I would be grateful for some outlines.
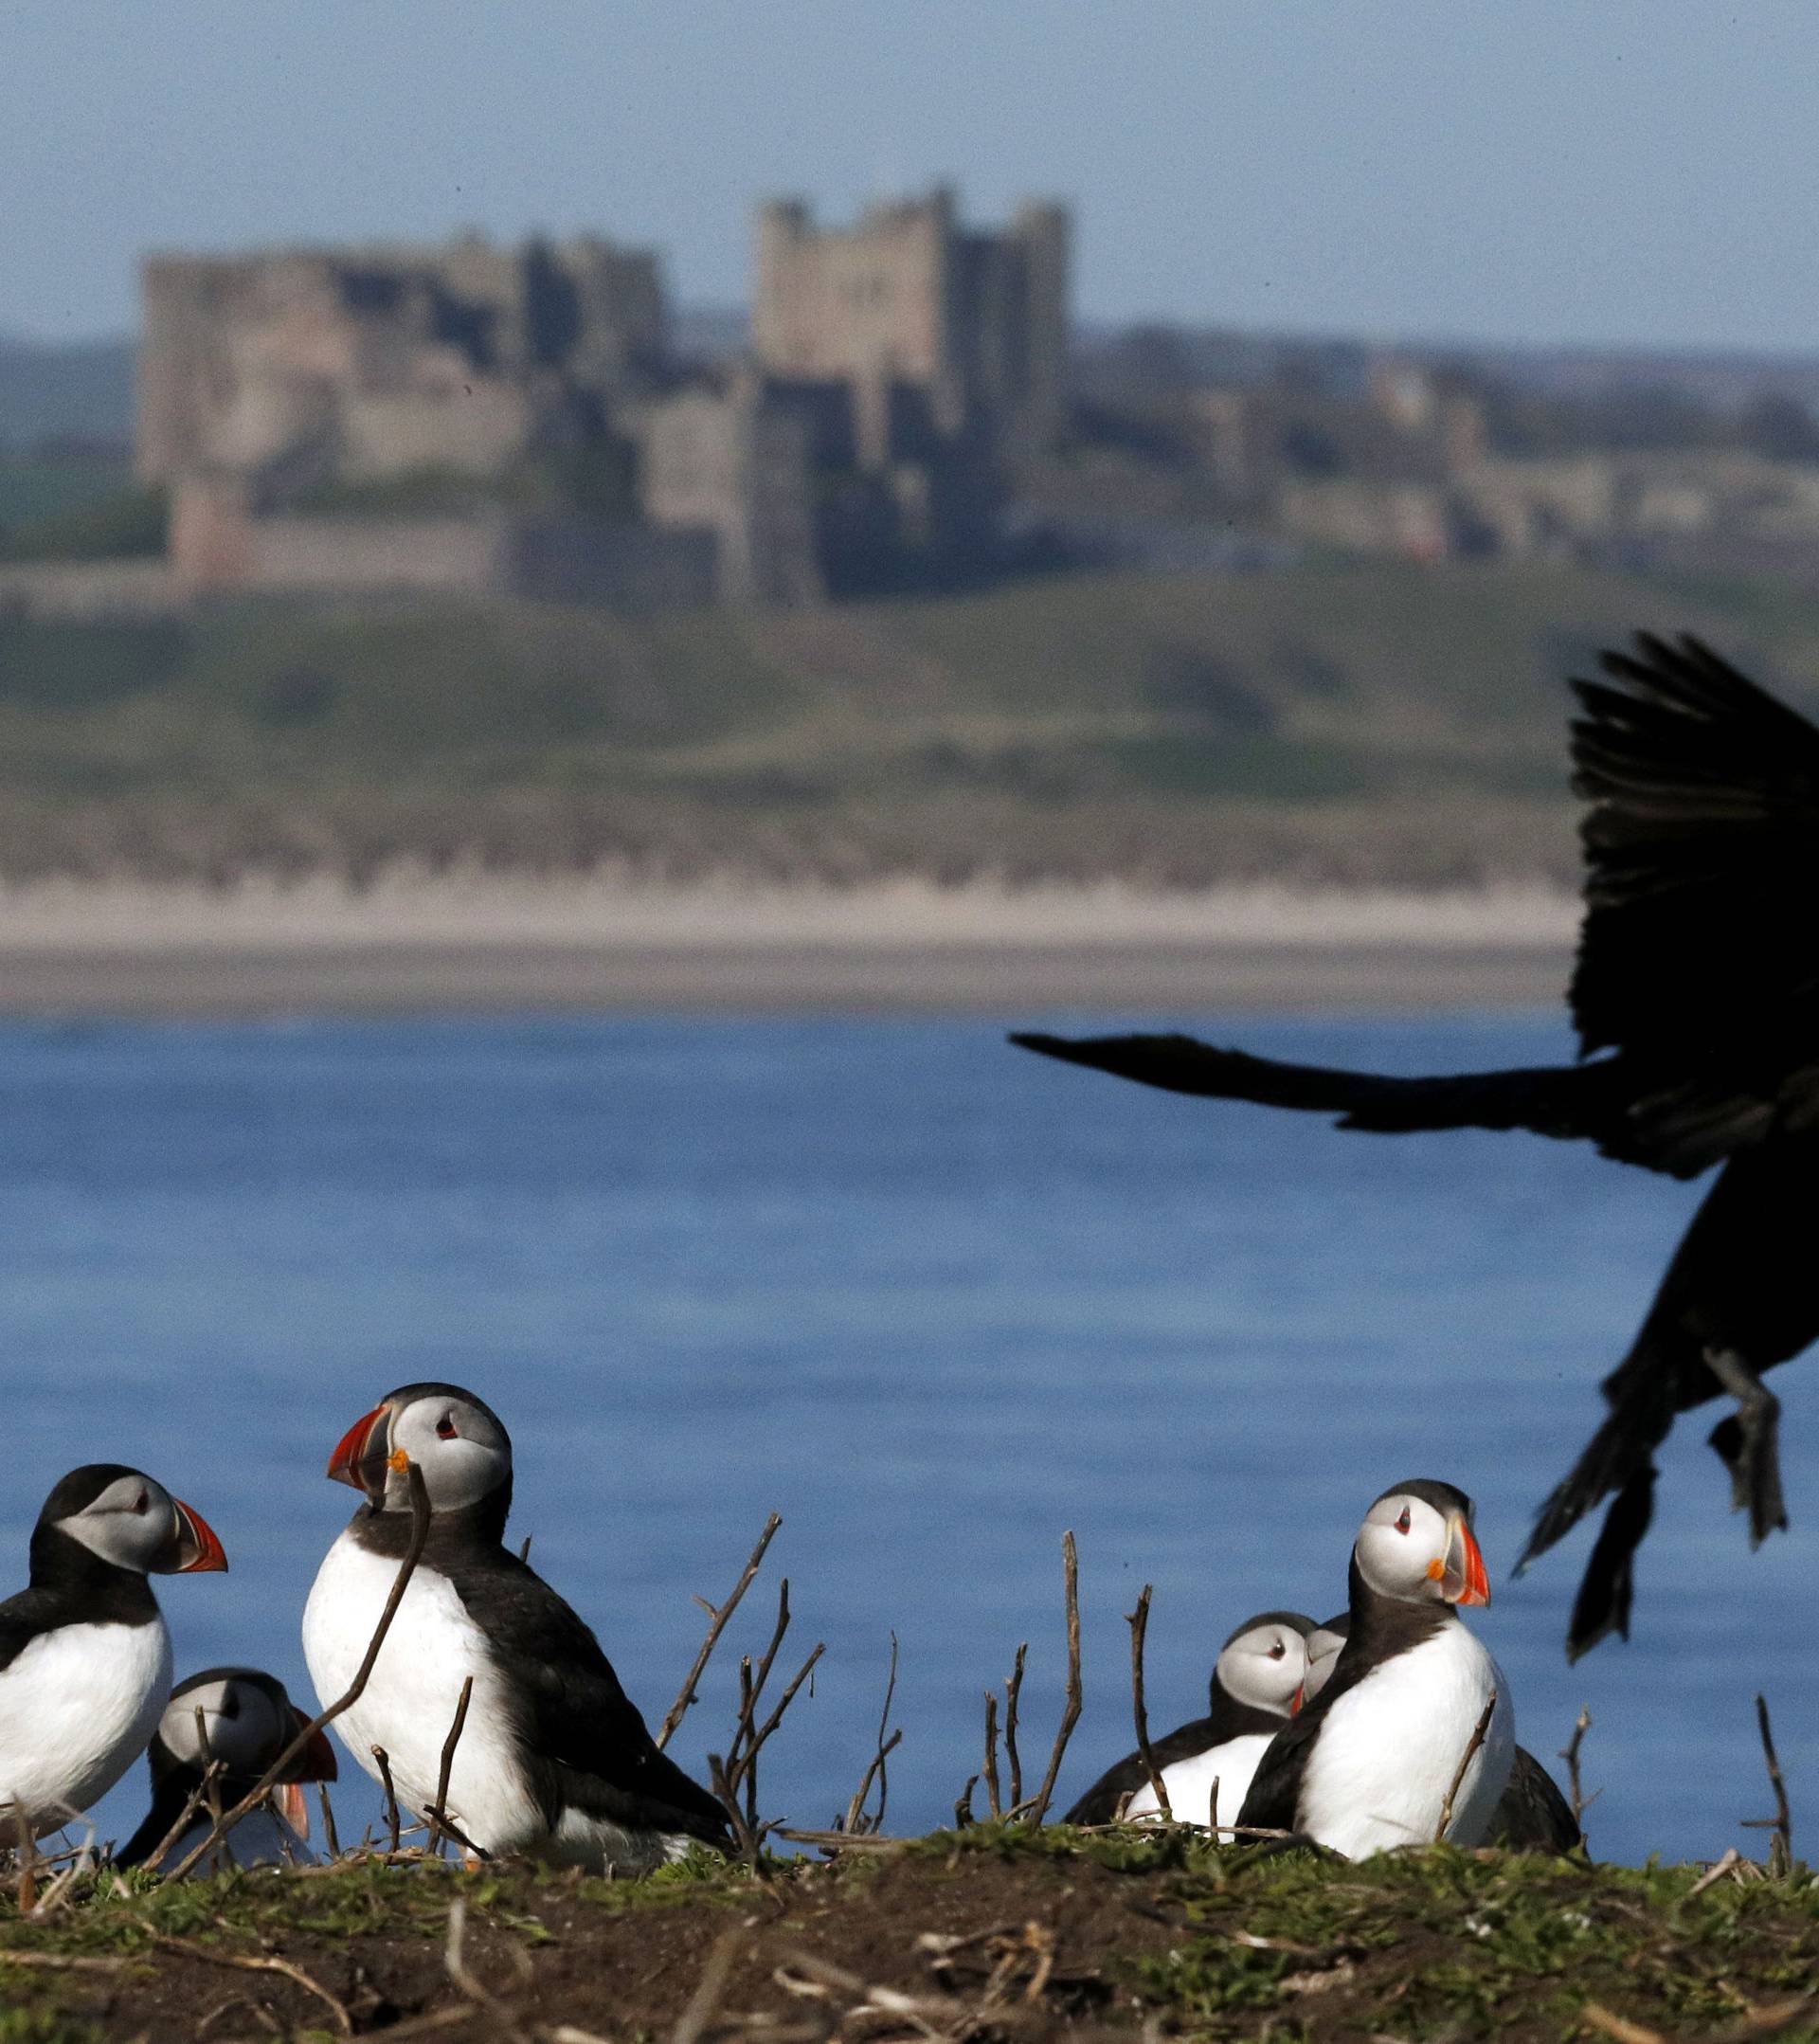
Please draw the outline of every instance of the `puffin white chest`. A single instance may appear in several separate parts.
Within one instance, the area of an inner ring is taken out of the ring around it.
[[[1202,1753],[1169,1765],[1161,1772],[1175,1820],[1198,1824],[1234,1824],[1259,1763],[1273,1735],[1252,1732],[1225,1742]],[[1132,1799],[1126,1815],[1132,1818],[1159,1814],[1159,1803],[1146,1782]],[[1216,1782],[1217,1795],[1217,1812],[1210,1811]]]
[[[1514,1722],[1507,1684],[1490,1655],[1464,1624],[1450,1621],[1421,1644],[1391,1657],[1333,1701],[1306,1761],[1297,1811],[1297,1829],[1350,1858],[1435,1839],[1450,1789],[1493,1690],[1498,1699],[1484,1745],[1472,1758],[1454,1800],[1447,1839],[1465,1846],[1482,1842],[1509,1776],[1514,1751]]]
[[[106,1793],[147,1747],[167,1704],[173,1675],[170,1638],[161,1615],[143,1624],[69,1624],[43,1633],[23,1649],[0,1675],[0,1802],[21,1803],[30,1813],[35,1836],[56,1830]]]
[[[400,1801],[420,1814],[434,1804],[443,1749],[467,1675],[475,1678],[469,1710],[454,1758],[448,1795],[448,1813],[472,1840],[491,1853],[528,1849],[541,1840],[547,1826],[526,1778],[506,1673],[496,1665],[485,1636],[469,1616],[449,1579],[420,1564],[406,1590],[361,1700],[331,1727],[361,1768],[379,1779],[373,1746],[384,1747]],[[367,1551],[349,1531],[339,1536],[321,1565],[305,1610],[302,1641],[313,1682],[325,1708],[344,1693],[359,1668],[396,1578],[399,1563]]]

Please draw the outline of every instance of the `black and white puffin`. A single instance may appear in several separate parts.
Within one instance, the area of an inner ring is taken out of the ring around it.
[[[489,1854],[520,1852],[565,1863],[634,1873],[683,1855],[693,1839],[723,1846],[728,1836],[723,1807],[657,1748],[587,1625],[502,1539],[512,1501],[512,1449],[505,1427],[481,1399],[452,1384],[422,1382],[398,1388],[349,1430],[329,1460],[328,1475],[365,1492],[368,1500],[327,1553],[302,1620],[305,1658],[324,1706],[345,1693],[369,1646],[412,1534],[407,1468],[420,1468],[432,1511],[427,1542],[362,1698],[333,1727],[354,1760],[376,1779],[375,1744],[386,1750],[399,1800],[422,1816],[434,1805],[443,1748],[467,1675],[475,1685],[449,1781],[447,1814],[471,1842]]]
[[[1314,1621],[1300,1614],[1268,1611],[1247,1620],[1224,1641],[1210,1680],[1209,1713],[1151,1743],[1151,1751],[1176,1819],[1201,1824],[1232,1824],[1243,1801],[1259,1759],[1282,1726],[1299,1707],[1307,1666],[1306,1641]],[[1067,1814],[1067,1823],[1096,1824],[1113,1821],[1122,1806],[1131,1820],[1161,1814],[1141,1756],[1134,1752],[1107,1771]],[[1216,1783],[1217,1808],[1210,1806]]]
[[[28,1587],[0,1603],[0,1835],[13,1836],[23,1808],[35,1837],[57,1829],[92,1805],[117,1782],[152,1738],[170,1693],[172,1674],[171,1643],[147,1574],[221,1571],[228,1566],[222,1544],[202,1516],[144,1474],[120,1464],[93,1464],[71,1471],[52,1489],[30,1537]]]
[[[153,1795],[150,1813],[116,1858],[116,1864],[130,1868],[146,1862],[171,1835],[202,1782],[207,1761],[222,1762],[216,1798],[223,1808],[236,1804],[253,1789],[309,1722],[275,1675],[245,1667],[221,1667],[194,1673],[174,1688],[147,1750]],[[221,1867],[311,1861],[309,1816],[302,1784],[337,1779],[337,1763],[325,1732],[315,1732],[263,1805],[249,1811],[220,1843],[215,1857]],[[175,1866],[208,1834],[212,1812],[199,1802],[190,1822],[161,1855],[165,1864]]]
[[[1351,1858],[1438,1837],[1453,1781],[1466,1762],[1445,1832],[1448,1840],[1466,1845],[1484,1843],[1512,1771],[1515,1718],[1506,1681],[1485,1648],[1460,1619],[1455,1607],[1490,1601],[1485,1563],[1471,1528],[1472,1502],[1452,1485],[1418,1478],[1396,1485],[1372,1504],[1351,1555],[1348,1636],[1320,1693],[1276,1736],[1260,1762],[1238,1819],[1241,1825],[1289,1830]],[[1476,1728],[1495,1693],[1484,1744],[1466,1761]]]
[[[1519,1850],[1542,1850],[1567,1854],[1583,1844],[1583,1835],[1570,1805],[1540,1761],[1526,1748],[1515,1746],[1509,1782],[1498,1805],[1487,1835],[1488,1842]],[[1309,1637],[1309,1664],[1303,1702],[1312,1702],[1331,1676],[1349,1629],[1349,1614],[1342,1614],[1319,1625]]]
[[[1520,1746],[1510,1763],[1510,1782],[1490,1820],[1490,1844],[1522,1852],[1570,1852],[1586,1841],[1569,1803],[1548,1772],[1525,1746]],[[1302,1701],[1312,1704],[1339,1664],[1339,1654],[1351,1628],[1351,1613],[1342,1610],[1336,1619],[1328,1619],[1308,1635],[1308,1686]]]

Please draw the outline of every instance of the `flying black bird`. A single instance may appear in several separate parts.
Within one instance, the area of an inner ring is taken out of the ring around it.
[[[1787,1523],[1777,1456],[1778,1402],[1759,1380],[1819,1337],[1819,1260],[1813,1218],[1819,1190],[1819,731],[1689,636],[1671,642],[1638,633],[1633,651],[1603,654],[1604,680],[1573,683],[1582,710],[1571,726],[1574,787],[1588,805],[1581,823],[1585,910],[1569,999],[1582,1060],[1569,1066],[1408,1078],[1274,1062],[1179,1036],[1014,1037],[1022,1046],[1177,1092],[1339,1114],[1341,1127],[1386,1133],[1479,1126],[1593,1141],[1605,1155],[1686,1180],[1722,1166],[1673,1258],[1629,1353],[1602,1386],[1611,1413],[1539,1514],[1519,1570],[1614,1492],[1574,1606],[1567,1649],[1575,1659],[1614,1629],[1628,1636],[1635,1551],[1650,1522],[1656,1449],[1680,1413],[1726,1393],[1738,1405],[1710,1437],[1731,1474],[1735,1508],[1748,1510],[1753,1545]]]

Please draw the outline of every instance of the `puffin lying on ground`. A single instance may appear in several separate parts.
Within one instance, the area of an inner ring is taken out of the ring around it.
[[[192,1674],[175,1687],[148,1749],[153,1796],[149,1815],[116,1857],[116,1864],[127,1868],[146,1863],[171,1835],[203,1780],[207,1761],[224,1763],[213,1795],[218,1807],[227,1809],[247,1796],[309,1722],[276,1677],[256,1669],[225,1666]],[[201,1868],[205,1874],[227,1866],[314,1861],[308,1843],[310,1821],[302,1783],[337,1779],[337,1763],[325,1732],[316,1730],[265,1802],[242,1818]],[[161,1855],[162,1864],[174,1866],[209,1834],[213,1816],[206,1799],[197,1803],[190,1821]]]
[[[1395,1486],[1374,1503],[1360,1530],[1350,1564],[1349,1636],[1319,1694],[1278,1732],[1260,1761],[1238,1819],[1239,1825],[1293,1832],[1350,1858],[1440,1837],[1467,1846],[1486,1842],[1511,1774],[1515,1718],[1506,1682],[1486,1650],[1461,1621],[1455,1607],[1490,1601],[1484,1560],[1471,1529],[1471,1500],[1450,1484],[1418,1478]],[[1471,1752],[1472,1740],[1490,1706],[1483,1745]]]
[[[1271,1739],[1299,1706],[1307,1668],[1306,1642],[1313,1621],[1298,1613],[1266,1612],[1245,1621],[1224,1643],[1212,1673],[1208,1714],[1153,1742],[1150,1749],[1176,1819],[1203,1825],[1234,1823],[1259,1760]],[[1107,1771],[1066,1815],[1069,1824],[1098,1824],[1115,1820],[1123,1804],[1126,1816],[1133,1819],[1161,1813],[1141,1756],[1134,1752]],[[1209,1807],[1216,1782],[1217,1809]]]
[[[1786,1521],[1776,1448],[1777,1402],[1759,1379],[1819,1338],[1819,1264],[1812,1256],[1810,1218],[1819,1183],[1819,730],[1689,636],[1671,643],[1640,633],[1633,653],[1604,653],[1605,681],[1576,681],[1582,713],[1571,728],[1575,787],[1589,805],[1582,822],[1585,913],[1569,1001],[1585,1061],[1574,1065],[1413,1078],[1282,1063],[1174,1036],[1013,1037],[1021,1046],[1180,1093],[1339,1114],[1344,1128],[1390,1133],[1479,1126],[1592,1141],[1609,1157],[1684,1179],[1722,1167],[1674,1257],[1628,1355],[1601,1387],[1610,1412],[1573,1469],[1544,1502],[1517,1571],[1555,1544],[1604,1497],[1615,1493],[1588,1564],[1568,1630],[1573,1659],[1614,1629],[1628,1637],[1635,1553],[1651,1518],[1655,1451],[1682,1412],[1726,1394],[1738,1406],[1711,1434],[1756,1544]]]
[[[75,1469],[56,1485],[42,1510],[29,1543],[29,1587],[0,1603],[0,1838],[15,1839],[22,1808],[35,1838],[56,1830],[94,1804],[118,1780],[150,1741],[170,1695],[172,1669],[170,1637],[146,1575],[226,1570],[223,1545],[200,1514],[140,1472],[122,1465],[96,1464]]]
[[[1583,1844],[1583,1835],[1570,1805],[1541,1763],[1526,1748],[1515,1746],[1510,1780],[1494,1814],[1487,1841],[1518,1850],[1544,1850],[1566,1854]],[[1311,1704],[1332,1674],[1349,1629],[1349,1614],[1342,1614],[1317,1627],[1309,1640],[1309,1664],[1303,1701]]]
[[[407,1469],[420,1468],[431,1509],[428,1540],[362,1698],[333,1724],[350,1754],[377,1780],[373,1746],[385,1748],[400,1802],[423,1816],[431,1809],[464,1677],[474,1677],[470,1708],[453,1761],[446,1812],[468,1840],[488,1854],[521,1852],[598,1871],[642,1872],[683,1855],[695,1839],[722,1847],[729,1834],[722,1805],[658,1750],[589,1629],[529,1565],[502,1545],[512,1496],[512,1443],[499,1419],[476,1395],[450,1384],[422,1382],[398,1388],[351,1428],[333,1455],[327,1474],[368,1495],[318,1570],[302,1622],[305,1658],[324,1707],[345,1693],[369,1644],[412,1535]]]

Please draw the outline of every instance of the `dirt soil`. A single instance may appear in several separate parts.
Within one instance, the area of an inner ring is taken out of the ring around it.
[[[1114,2031],[1225,2038],[1677,2038],[1819,2037],[1819,1886],[1802,1867],[1785,1880],[1702,1878],[1699,1869],[1621,1870],[1438,1849],[1351,1867],[1299,1853],[1222,1852],[1190,1836],[981,1828],[769,1868],[765,1878],[704,1860],[628,1883],[380,1861],[130,1888],[107,1874],[40,1920],[0,1904],[0,2044],[363,2035],[507,2038],[551,2044],[666,2037],[679,2044],[968,2044],[974,2039],[1095,2040]]]

